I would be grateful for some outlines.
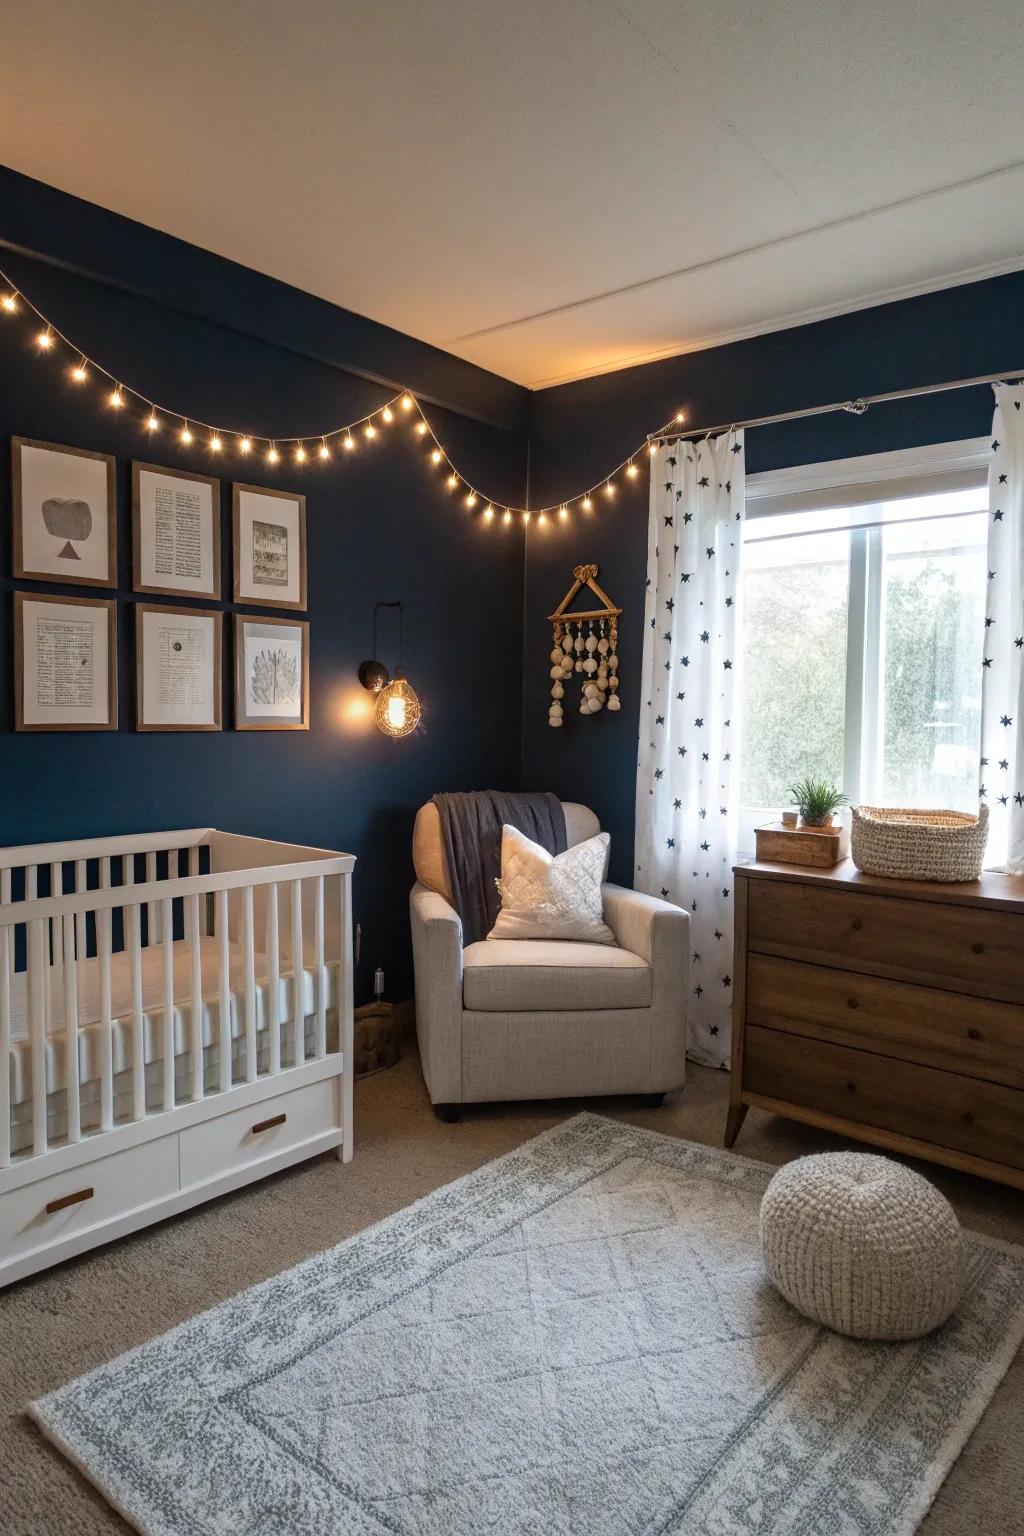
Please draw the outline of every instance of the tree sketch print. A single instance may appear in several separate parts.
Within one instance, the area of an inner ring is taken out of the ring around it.
[[[256,703],[264,705],[286,705],[298,708],[300,689],[299,661],[295,652],[280,648],[272,649],[268,648],[260,651],[253,660],[250,687],[251,696]]]

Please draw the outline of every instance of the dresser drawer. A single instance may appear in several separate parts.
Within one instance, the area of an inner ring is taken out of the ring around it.
[[[800,1036],[752,1025],[746,1029],[743,1071],[743,1091],[783,1104],[804,1107],[865,1126],[878,1128],[1017,1168],[1024,1168],[1024,1093],[1009,1087]]]
[[[958,1072],[1024,1089],[1024,1006],[754,953],[748,958],[746,1022]]]
[[[5,1265],[25,1255],[72,1239],[178,1192],[178,1137],[172,1134],[0,1194],[0,1257]]]
[[[870,972],[1015,1003],[1024,1003],[1024,916],[991,909],[858,893],[840,888],[777,880],[749,881],[748,949],[845,969]]]
[[[278,1155],[331,1130],[340,1128],[339,1079],[333,1077],[262,1100],[250,1108],[230,1112],[180,1131],[180,1177],[182,1190],[201,1184],[230,1171]]]

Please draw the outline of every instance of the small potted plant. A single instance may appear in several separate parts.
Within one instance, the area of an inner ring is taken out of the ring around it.
[[[831,827],[833,814],[839,807],[847,803],[846,797],[829,781],[816,779],[807,775],[803,780],[791,787],[789,792],[793,802],[798,808],[802,824],[809,828],[826,829]]]

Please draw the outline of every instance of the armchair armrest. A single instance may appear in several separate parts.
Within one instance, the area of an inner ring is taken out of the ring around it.
[[[463,928],[457,913],[443,897],[417,882],[409,896],[415,978],[416,1027],[424,1076],[433,1103],[456,1103],[462,1101],[461,1039],[463,999]]]
[[[651,966],[652,980],[650,1089],[655,1092],[681,1086],[685,1077],[686,1023],[689,988],[690,944],[688,912],[666,901],[607,883],[602,889],[605,921],[614,933],[620,946],[641,956]]]
[[[654,966],[656,951],[678,947],[685,953],[688,945],[689,914],[681,908],[661,899],[612,884],[604,884],[602,888],[605,922],[612,930],[620,947],[639,955]]]

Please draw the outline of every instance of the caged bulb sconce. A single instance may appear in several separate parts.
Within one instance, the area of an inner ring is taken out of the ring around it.
[[[402,622],[404,607],[399,600],[375,603],[373,623],[373,642],[374,658],[365,661],[359,666],[358,676],[363,687],[377,695],[374,713],[375,724],[382,733],[393,738],[404,737],[414,732],[420,723],[422,711],[418,696],[408,681],[402,668]],[[377,620],[380,608],[397,608],[399,619],[398,649],[399,661],[392,675],[376,657],[377,647]]]

